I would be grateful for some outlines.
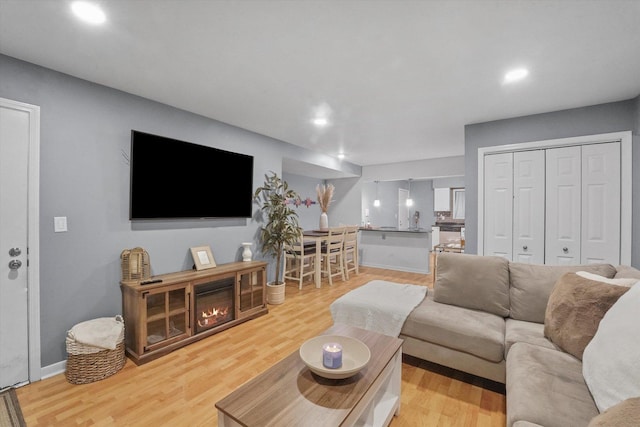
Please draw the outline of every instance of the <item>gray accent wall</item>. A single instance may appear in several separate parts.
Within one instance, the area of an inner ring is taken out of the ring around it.
[[[598,134],[631,130],[633,134],[632,153],[634,165],[640,164],[640,138],[639,134],[640,118],[640,97],[628,100],[509,119],[465,125],[465,136],[466,228],[466,252],[477,253],[478,211],[478,190],[477,186],[478,166],[478,149],[484,147]],[[640,169],[633,167],[632,188],[633,199],[632,230],[627,231],[632,234],[632,265],[640,268]]]
[[[299,175],[287,173],[283,173],[283,178],[288,184],[290,188],[296,191],[303,201],[310,198],[313,203],[308,206],[305,203],[295,208],[298,215],[299,223],[302,228],[306,230],[315,229],[319,227],[319,219],[321,211],[317,203],[316,190],[316,186],[320,184],[325,184],[324,180],[316,178],[307,177]]]
[[[241,242],[254,241],[254,259],[263,259],[257,246],[258,230],[261,223],[257,204],[251,219],[129,221],[129,171],[130,131],[134,129],[254,156],[254,188],[262,184],[265,172],[274,171],[281,174],[283,156],[330,165],[338,163],[336,159],[175,108],[8,57],[0,54],[0,97],[41,106],[40,197],[40,283],[41,355],[42,367],[66,360],[65,337],[68,330],[77,323],[99,317],[110,317],[121,313],[120,256],[123,249],[140,246],[148,250],[153,275],[189,269],[194,265],[188,248],[209,244],[217,264],[241,260]],[[54,216],[67,216],[69,232],[53,233]],[[216,187],[227,183],[208,183],[201,193],[203,197],[216,197]],[[360,166],[343,161],[339,164],[350,172],[360,173]],[[269,259],[269,279],[273,278],[273,261]],[[228,179],[233,180],[233,170]]]

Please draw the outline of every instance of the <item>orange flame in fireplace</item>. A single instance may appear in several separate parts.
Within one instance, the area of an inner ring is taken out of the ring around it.
[[[202,311],[200,316],[201,320],[198,320],[198,324],[200,327],[211,326],[221,321],[226,320],[230,307],[216,308],[215,307],[205,311]]]

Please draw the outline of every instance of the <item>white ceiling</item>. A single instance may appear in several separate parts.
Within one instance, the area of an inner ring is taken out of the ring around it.
[[[464,125],[633,98],[640,93],[640,0],[452,1],[240,0],[100,0],[108,21],[98,28],[75,20],[66,0],[0,0],[0,49],[1,53],[206,116],[290,143],[332,155],[344,150],[347,160],[361,166],[464,155]],[[520,65],[530,69],[529,78],[519,84],[502,85],[503,73]],[[318,108],[329,112],[332,125],[319,131],[310,121]]]

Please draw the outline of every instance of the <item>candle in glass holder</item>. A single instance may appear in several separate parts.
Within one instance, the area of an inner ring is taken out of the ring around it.
[[[334,369],[340,368],[342,365],[342,346],[337,343],[327,343],[322,346],[323,354],[323,366],[327,368]]]

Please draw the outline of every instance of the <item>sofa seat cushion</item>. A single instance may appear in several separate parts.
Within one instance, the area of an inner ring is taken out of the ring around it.
[[[512,345],[518,342],[524,342],[552,349],[559,349],[549,339],[544,336],[544,325],[539,323],[529,322],[507,318],[505,326],[505,360]]]
[[[598,415],[598,410],[582,375],[582,363],[574,357],[564,352],[527,343],[520,342],[514,344],[509,351],[506,364],[507,426],[511,426],[517,421],[522,420],[548,427],[587,426],[592,418]]]
[[[502,317],[481,311],[469,309],[452,305],[438,303],[433,300],[432,292],[428,292],[427,297],[408,315],[400,334],[463,352],[497,363],[504,359],[504,344],[505,322]]]
[[[585,271],[609,278],[613,278],[616,273],[616,268],[609,264],[597,264],[566,266],[538,265],[523,263],[509,262],[510,284],[510,317],[514,319],[540,323],[544,323],[546,309],[549,296],[557,280],[564,274],[570,272]]]

